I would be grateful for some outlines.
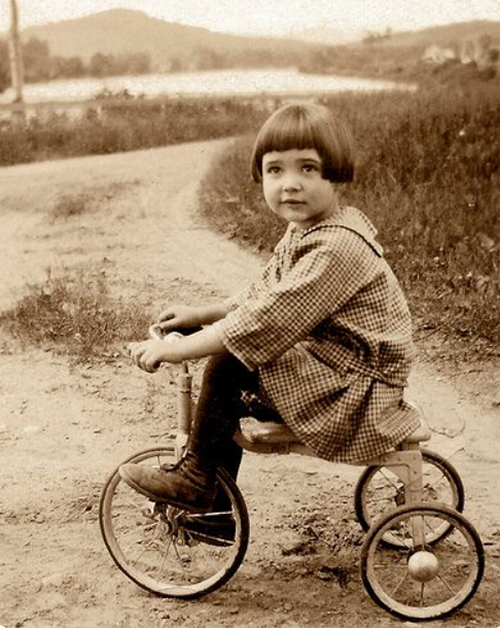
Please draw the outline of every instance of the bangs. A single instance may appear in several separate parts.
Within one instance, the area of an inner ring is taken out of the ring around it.
[[[259,146],[259,155],[261,160],[265,153],[275,151],[285,151],[293,149],[303,149],[316,148],[318,141],[315,131],[303,116],[297,119],[288,117],[281,120],[276,120],[277,124],[271,125],[262,129]]]
[[[262,159],[265,154],[271,152],[281,152],[294,149],[315,149],[322,158],[323,177],[335,182],[345,182],[352,181],[354,170],[352,155],[352,142],[348,131],[336,121],[329,110],[323,106],[310,104],[291,104],[283,107],[274,112],[263,125],[257,137],[254,147],[251,164],[252,175],[255,181],[260,181],[262,177]]]

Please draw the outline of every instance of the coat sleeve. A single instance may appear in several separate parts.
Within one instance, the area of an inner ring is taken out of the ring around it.
[[[300,341],[305,339],[318,324],[338,311],[360,290],[364,288],[371,279],[376,257],[359,235],[343,229],[335,230],[335,235],[327,238],[314,232],[304,238],[294,252],[292,265],[280,279],[259,292],[255,298],[248,298],[243,301],[222,320],[216,323],[218,332],[226,348],[252,370],[258,366],[275,359]]]

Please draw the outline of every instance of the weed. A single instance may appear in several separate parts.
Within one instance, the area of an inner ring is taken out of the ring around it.
[[[62,220],[66,220],[76,216],[90,213],[104,203],[118,196],[139,183],[138,178],[132,181],[122,182],[113,182],[105,185],[89,187],[75,193],[70,194],[66,193],[57,198],[50,211],[52,221],[56,222]]]
[[[79,272],[75,274],[70,272],[54,277],[48,268],[46,281],[42,284],[30,286],[25,295],[12,309],[0,314],[0,326],[21,342],[49,348],[64,353],[70,354],[81,360],[101,357],[121,350],[122,339],[142,337],[153,317],[138,304],[123,304],[112,299],[109,292],[107,278],[104,272]]]
[[[84,194],[73,195],[65,194],[57,200],[57,201],[51,212],[53,221],[62,220],[78,215],[84,214],[89,211],[89,198]]]
[[[119,104],[103,102],[102,106],[90,109],[75,118],[65,113],[40,114],[30,117],[25,128],[19,129],[7,123],[0,128],[0,166],[58,158],[87,155],[105,154],[164,146],[183,142],[198,141],[237,135],[259,126],[267,114],[263,106],[227,99],[203,99],[157,102],[147,102],[140,98],[128,103],[126,107]]]

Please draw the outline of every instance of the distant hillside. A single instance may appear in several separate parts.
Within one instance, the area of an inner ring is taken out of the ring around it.
[[[384,46],[399,47],[403,47],[426,48],[432,45],[437,45],[441,47],[447,47],[459,44],[467,40],[475,40],[485,36],[491,37],[492,45],[500,45],[500,22],[496,21],[472,21],[439,26],[416,31],[405,31],[393,33],[391,37],[383,40]]]
[[[500,22],[478,21],[445,25],[417,31],[366,33],[362,39],[360,33],[346,32],[324,26],[295,33],[288,38],[238,36],[170,22],[150,17],[141,11],[114,9],[77,19],[62,21],[24,29],[21,34],[25,47],[25,76],[28,82],[90,75],[97,76],[151,72],[206,70],[226,68],[298,67],[305,72],[392,78],[411,80],[433,72],[433,62],[441,58],[458,60],[463,64],[484,54],[478,69],[492,77],[498,74],[498,64],[486,68],[484,50],[499,55],[493,48],[500,49]],[[0,39],[0,93],[9,83],[8,55],[5,42]]]
[[[476,80],[482,81],[495,79],[499,75],[500,21],[474,21],[434,27],[417,31],[370,33],[365,36],[362,41],[339,46],[333,46],[320,54],[309,57],[300,68],[305,71],[316,73],[381,77],[419,83],[469,83]]]
[[[257,56],[264,63],[266,59],[278,63],[298,59],[303,54],[313,49],[315,45],[281,38],[263,38],[239,36],[215,32],[202,28],[172,23],[150,17],[141,11],[114,9],[81,18],[32,27],[24,29],[21,34],[24,41],[34,37],[48,43],[51,54],[63,57],[80,57],[86,64],[95,53],[119,56],[133,53],[144,52],[150,54],[153,70],[168,70],[176,60],[200,56],[210,51],[210,54],[243,57],[245,52],[255,59]]]
[[[462,22],[440,26],[432,27],[415,31],[390,31],[390,37],[384,37],[384,31],[379,34],[356,31],[345,31],[325,26],[313,28],[293,33],[295,39],[335,46],[348,44],[352,46],[365,45],[371,34],[372,43],[391,47],[414,48],[424,49],[432,45],[443,47],[451,46],[465,40],[473,40],[486,35],[491,37],[493,46],[500,44],[500,22],[494,21],[474,21],[470,22]]]

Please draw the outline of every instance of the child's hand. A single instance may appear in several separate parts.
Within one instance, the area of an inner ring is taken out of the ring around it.
[[[166,362],[177,363],[182,361],[178,351],[175,350],[175,343],[169,343],[159,340],[149,340],[140,342],[133,342],[128,345],[128,350],[133,362],[140,368],[146,372],[153,373],[157,370],[162,362]]]
[[[200,321],[199,308],[191,306],[174,305],[160,314],[158,321],[163,331],[167,333],[171,331],[186,329],[193,329],[200,328]]]

